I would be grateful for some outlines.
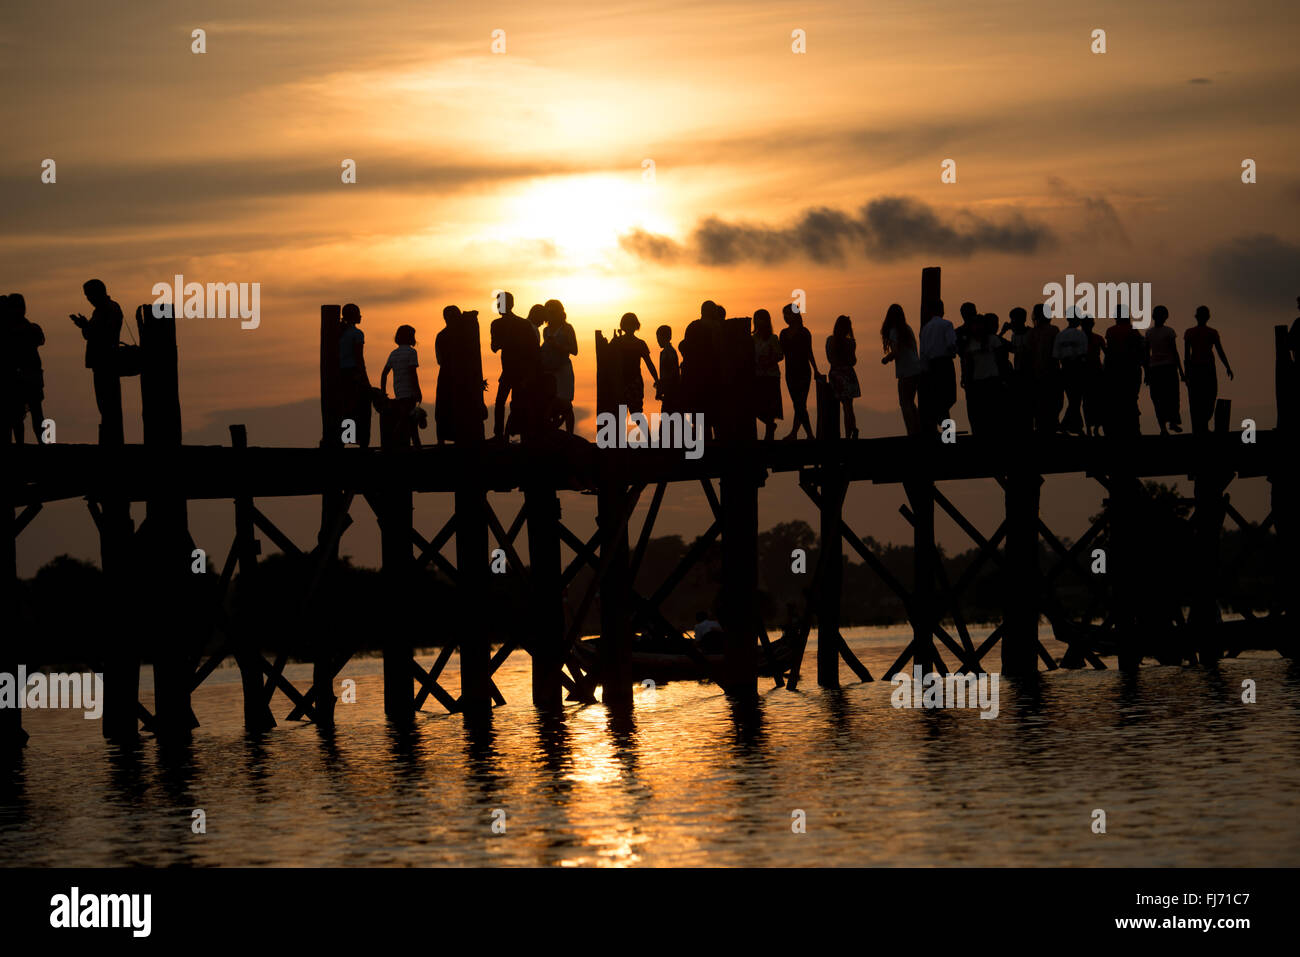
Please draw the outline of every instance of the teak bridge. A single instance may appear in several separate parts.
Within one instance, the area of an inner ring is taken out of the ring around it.
[[[356,650],[344,635],[315,633],[312,686],[299,690],[285,676],[286,653],[270,660],[223,610],[235,575],[256,577],[262,535],[285,554],[310,557],[316,571],[300,607],[312,602],[360,497],[379,521],[385,591],[399,601],[430,562],[453,582],[461,609],[482,608],[493,540],[526,586],[530,627],[494,648],[471,614],[439,608],[462,622],[427,672],[416,660],[411,630],[387,627],[382,639],[384,708],[391,720],[409,721],[429,697],[472,720],[504,702],[492,675],[517,648],[531,657],[533,702],[538,708],[561,709],[565,698],[628,708],[640,678],[631,665],[634,633],[682,636],[658,609],[692,566],[719,540],[723,569],[718,610],[726,638],[721,667],[693,650],[704,673],[734,696],[755,696],[763,660],[777,686],[797,687],[810,628],[817,622],[817,684],[838,688],[842,663],[864,682],[873,678],[839,634],[846,545],[901,598],[912,628],[912,641],[883,678],[905,667],[978,672],[998,645],[1002,674],[1023,676],[1060,666],[1105,668],[1102,655],[1117,655],[1120,668],[1135,668],[1145,655],[1170,656],[1169,649],[1153,649],[1144,629],[1142,479],[1184,475],[1194,482],[1192,537],[1198,580],[1187,620],[1175,610],[1173,660],[1211,661],[1249,646],[1292,653],[1297,618],[1297,467],[1293,459],[1300,380],[1281,325],[1275,328],[1278,427],[1257,431],[1251,443],[1229,429],[1230,408],[1220,400],[1213,434],[1118,438],[1030,435],[1006,437],[840,439],[837,403],[819,382],[817,439],[760,443],[752,413],[753,352],[749,319],[726,319],[718,377],[729,404],[701,458],[691,460],[675,449],[604,448],[558,432],[505,445],[484,441],[482,420],[451,444],[418,448],[344,448],[338,364],[339,305],[321,307],[322,442],[318,448],[249,447],[245,426],[232,424],[230,446],[182,446],[175,322],[143,305],[135,313],[144,357],[141,381],[144,440],[142,445],[3,445],[4,620],[20,622],[15,542],[48,501],[83,497],[99,532],[104,582],[117,603],[105,608],[103,733],[110,739],[187,734],[196,724],[190,694],[229,656],[241,671],[246,727],[268,729],[277,690],[293,705],[288,718],[333,723],[336,678]],[[756,604],[759,493],[772,471],[798,471],[799,486],[820,512],[820,549],[793,660],[777,668]],[[1264,613],[1224,623],[1217,594],[1221,533],[1228,518],[1250,534],[1278,533],[1283,557]],[[915,549],[911,582],[899,581],[844,520],[842,503],[852,482],[899,486]],[[679,482],[702,485],[712,519],[673,572],[648,596],[632,587],[668,489]],[[220,601],[209,611],[185,606],[185,579],[192,574],[187,501],[233,500],[235,528],[219,579]],[[1104,513],[1069,547],[1041,520],[1038,501],[1044,476],[1070,473],[1093,478],[1106,492]],[[983,534],[935,487],[938,482],[995,478],[1004,493],[1005,517],[991,534]],[[962,593],[989,563],[1002,571],[1003,620],[977,645],[962,615]],[[260,511],[256,500],[284,496],[320,496],[320,532],[310,548],[298,546]],[[949,581],[934,545],[937,508],[977,545],[977,558],[955,581]],[[1101,626],[1073,621],[1056,594],[1056,582],[1068,567],[1081,572],[1107,611]],[[1232,505],[1226,491],[1235,477],[1271,482],[1271,513],[1253,526]],[[558,493],[566,489],[597,494],[597,527],[585,537],[562,523]],[[412,527],[415,493],[454,495],[454,516],[429,537]],[[618,408],[619,366],[600,332],[596,334],[598,412]],[[483,401],[477,318],[448,361],[465,363],[473,389],[462,400],[475,411]],[[0,645],[0,672],[16,673],[19,649],[33,646],[20,627],[9,627]],[[523,492],[524,505],[507,527],[497,516],[488,493]],[[577,655],[580,627],[599,597],[597,654]],[[0,710],[0,743],[12,747],[26,741],[18,709]],[[1081,570],[1103,529],[1108,533],[1108,574],[1091,577]],[[594,571],[573,615],[567,613],[563,591],[585,567]],[[139,702],[140,665],[147,658],[155,669],[154,712]],[[1058,663],[1038,638],[1042,617],[1069,650]],[[939,269],[923,270],[921,314],[939,294]],[[461,655],[459,697],[438,682],[455,653]],[[634,540],[630,520],[646,494],[650,502]],[[130,503],[145,502],[145,520],[135,529]],[[529,563],[522,562],[515,545],[526,529]],[[197,654],[216,631],[216,653]]]

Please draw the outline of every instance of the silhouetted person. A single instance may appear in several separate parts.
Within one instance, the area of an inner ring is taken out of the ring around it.
[[[846,315],[840,315],[835,322],[832,333],[826,343],[826,355],[829,367],[828,380],[833,394],[843,409],[845,438],[858,439],[858,430],[852,401],[861,394],[859,382],[856,373],[856,344],[850,318]]]
[[[1218,332],[1209,326],[1210,312],[1205,305],[1197,307],[1195,315],[1197,325],[1184,332],[1184,361],[1189,397],[1189,413],[1194,433],[1208,433],[1213,418],[1218,392],[1218,386],[1215,359],[1216,352],[1223,365],[1230,381],[1234,376],[1222,346]]]
[[[1012,431],[1021,434],[1032,431],[1033,424],[1032,371],[1032,360],[1030,348],[1030,329],[1027,324],[1027,311],[1021,307],[1010,309],[1008,322],[1002,326],[999,334],[1008,344],[1008,355],[1011,361],[1011,370],[1007,380],[1007,422]]]
[[[575,426],[575,415],[573,405],[575,393],[575,379],[571,357],[578,354],[578,349],[575,330],[567,321],[567,316],[561,301],[552,299],[545,304],[546,324],[543,333],[541,360],[543,373],[552,377],[556,385],[549,416],[549,422],[561,422],[569,434],[573,434]]]
[[[670,413],[679,410],[678,404],[680,400],[680,366],[678,354],[671,341],[672,333],[671,327],[665,324],[656,328],[656,339],[660,349],[658,372],[659,376],[655,397],[661,402],[661,413]]]
[[[1052,355],[1059,364],[1061,381],[1066,396],[1066,410],[1059,429],[1066,434],[1084,435],[1083,403],[1089,344],[1088,335],[1082,327],[1082,318],[1072,308],[1067,314],[1067,327],[1057,334],[1054,341]]]
[[[362,317],[357,304],[349,303],[342,308],[339,341],[340,398],[344,418],[352,418],[355,423],[356,444],[364,448],[369,446],[371,427],[371,387],[364,359],[364,334],[359,327]]]
[[[482,378],[477,327],[477,311],[463,311],[452,304],[442,310],[446,326],[435,338],[435,357],[439,367],[435,396],[435,417],[440,445],[449,440],[459,443],[481,441],[483,436],[483,421],[487,416],[487,409],[482,397],[487,385]]]
[[[499,302],[504,309],[489,326],[490,350],[501,354],[501,371],[494,406],[494,439],[505,439],[507,403],[511,396],[518,393],[526,375],[536,372],[530,354],[536,351],[536,329],[529,320],[513,313],[514,298],[511,292],[505,291],[499,295]]]
[[[415,410],[423,398],[418,376],[418,357],[415,347],[416,343],[415,330],[412,326],[403,324],[397,328],[394,339],[396,347],[390,354],[381,374],[380,390],[386,395],[388,375],[392,372],[394,400],[391,411],[397,426],[396,437],[399,445],[420,445]]]
[[[701,610],[696,612],[695,618],[696,622],[694,632],[694,636],[700,651],[706,654],[721,654],[724,649],[724,634],[721,624],[710,617],[709,612]]]
[[[971,418],[969,388],[968,344],[971,337],[977,334],[980,316],[974,302],[966,301],[959,308],[960,321],[954,331],[954,339],[959,372],[959,386],[967,395],[968,422]]]
[[[779,343],[784,357],[786,385],[790,395],[792,407],[792,429],[785,439],[796,439],[801,425],[809,439],[814,437],[808,410],[808,397],[812,381],[820,376],[816,363],[811,334],[804,325],[802,315],[791,302],[783,305],[782,314],[786,327],[779,333]]]
[[[1147,335],[1149,356],[1147,379],[1157,423],[1162,435],[1182,431],[1180,409],[1180,383],[1185,377],[1177,346],[1177,334],[1167,323],[1169,310],[1161,304],[1154,308],[1152,316],[1154,326]]]
[[[774,333],[770,313],[765,309],[755,310],[753,318],[753,334],[755,357],[755,386],[756,418],[764,424],[765,432],[763,437],[765,441],[774,439],[777,420],[783,417],[781,394],[781,372],[780,365],[784,355],[778,336]]]
[[[548,318],[546,305],[538,303],[531,307],[527,317],[519,328],[519,339],[517,343],[518,382],[510,397],[510,410],[506,425],[507,435],[536,436],[548,429],[552,411],[556,405],[555,376],[543,371],[542,340],[541,330]]]
[[[944,316],[944,303],[937,299],[932,308],[933,315],[923,319],[919,334],[919,349],[921,358],[927,365],[920,386],[920,413],[923,429],[929,434],[942,427],[942,422],[950,417],[951,409],[956,400],[957,377],[954,362],[956,351],[955,329]]]
[[[1005,415],[1004,409],[1006,380],[1011,370],[1007,343],[997,334],[999,321],[996,314],[983,314],[970,321],[965,339],[966,390],[972,434],[985,437],[1000,433]]]
[[[716,437],[717,415],[719,408],[719,382],[717,373],[721,355],[721,334],[724,313],[716,303],[707,299],[700,307],[700,317],[688,324],[681,342],[681,370],[685,405],[684,412],[703,414],[704,433],[706,437]]]
[[[1047,315],[1042,304],[1035,304],[1032,315],[1034,324],[1029,336],[1029,350],[1032,372],[1032,389],[1035,431],[1049,434],[1057,431],[1063,398],[1059,362],[1052,356],[1058,330]]]
[[[881,327],[883,353],[882,364],[893,363],[897,384],[898,400],[904,421],[906,434],[912,436],[921,434],[921,423],[917,400],[918,391],[926,368],[919,354],[916,336],[907,322],[901,305],[894,303],[889,306]]]
[[[1081,320],[1081,327],[1087,336],[1088,348],[1084,369],[1083,400],[1086,433],[1094,437],[1100,434],[1106,415],[1106,402],[1103,377],[1103,356],[1105,349],[1105,338],[1095,332],[1095,321],[1092,317],[1084,315]]]
[[[70,318],[80,329],[86,341],[85,367],[91,369],[96,402],[101,418],[99,429],[99,443],[105,445],[122,445],[124,440],[120,378],[116,357],[122,329],[123,316],[120,306],[108,296],[104,283],[96,278],[83,283],[83,293],[94,308],[89,319],[80,314],[71,314]]]
[[[1104,374],[1107,414],[1105,431],[1108,437],[1131,436],[1140,434],[1140,412],[1138,404],[1144,371],[1147,361],[1145,340],[1140,331],[1133,329],[1127,308],[1121,304],[1114,324],[1106,332],[1106,341]]]
[[[634,313],[628,312],[621,317],[618,331],[610,342],[620,366],[620,378],[622,389],[620,404],[625,405],[629,415],[644,412],[644,383],[641,372],[642,363],[649,370],[653,383],[658,386],[658,374],[651,359],[647,343],[636,335],[640,327],[639,319]]]
[[[19,444],[24,443],[24,420],[30,411],[35,441],[40,444],[42,434],[44,386],[43,372],[39,349],[46,342],[41,326],[27,319],[25,300],[21,294],[15,293],[2,297],[0,304],[0,320],[3,324],[2,336],[5,361],[5,388],[6,442],[12,439]]]

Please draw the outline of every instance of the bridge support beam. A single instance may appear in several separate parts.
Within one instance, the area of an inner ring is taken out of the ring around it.
[[[608,707],[624,709],[632,706],[634,677],[631,667],[631,585],[629,571],[629,548],[627,504],[628,488],[621,480],[613,481],[607,476],[602,482],[598,495],[598,522],[600,538],[600,555],[608,564],[600,592],[599,678],[603,689],[602,700]]]
[[[749,455],[736,454],[737,461],[721,478],[722,566],[721,623],[724,629],[724,658],[723,679],[725,690],[732,695],[742,697],[757,697],[755,665],[759,611],[756,606],[757,582],[758,490],[755,478],[755,465]]]
[[[456,617],[461,669],[461,688],[460,709],[467,718],[478,719],[490,714],[492,706],[491,687],[490,639],[485,627],[488,616],[483,613],[489,568],[488,525],[486,514],[485,492],[480,488],[467,485],[457,489],[455,493],[457,580],[460,599]]]
[[[259,632],[250,632],[252,624],[246,614],[241,614],[230,624],[237,632],[230,636],[241,677],[245,730],[257,732],[276,726],[263,685],[262,659],[257,639]],[[235,496],[235,547],[239,573],[239,591],[246,596],[251,594],[256,576],[260,544],[255,536],[253,518],[253,498],[242,493]],[[233,449],[247,450],[247,429],[243,424],[229,426]],[[317,712],[319,717],[320,705],[318,701]]]
[[[529,554],[529,581],[534,603],[534,613],[528,617],[532,625],[529,645],[532,661],[532,696],[534,707],[557,712],[563,705],[563,690],[561,680],[565,626],[561,583],[560,505],[555,489],[533,487],[525,490]]]
[[[1037,672],[1040,579],[1038,534],[1041,476],[1022,469],[1008,474],[1004,489],[1006,536],[1003,588],[1004,618],[1001,645],[1001,672],[1010,675],[1029,675]]]
[[[387,717],[396,722],[410,722],[414,716],[414,697],[412,660],[417,621],[413,612],[414,560],[412,551],[413,531],[413,497],[410,488],[400,481],[399,461],[404,449],[381,450],[380,457],[385,474],[378,499],[383,513],[380,519],[383,589],[391,616],[382,641],[384,710]]]
[[[934,483],[927,480],[913,480],[903,484],[912,511],[914,574],[908,612],[913,630],[913,661],[922,667],[923,673],[942,670],[934,644],[936,563],[938,558],[934,537]]]
[[[17,530],[12,503],[15,471],[11,461],[14,449],[10,435],[5,435],[0,450],[0,490],[3,494],[3,501],[0,505],[0,616],[7,624],[0,638],[0,674],[8,675],[15,684],[14,694],[23,694],[23,689],[17,688],[19,653],[18,645],[25,637],[18,624],[20,620],[19,595],[15,538]],[[15,707],[0,708],[0,760],[20,749],[29,738],[21,723],[22,711]]]
[[[188,532],[187,503],[183,493],[153,495],[146,503],[146,521],[136,538],[142,538],[143,564],[153,593],[138,611],[145,624],[155,677],[155,701],[154,732],[159,736],[187,738],[198,723],[191,708],[190,696],[197,655],[193,615],[189,612],[189,597],[193,592],[192,552],[194,544]],[[160,469],[166,468],[167,452],[180,448],[182,438],[175,320],[166,306],[167,315],[156,316],[152,305],[140,305],[135,314],[142,355],[141,386],[144,445],[156,454]]]

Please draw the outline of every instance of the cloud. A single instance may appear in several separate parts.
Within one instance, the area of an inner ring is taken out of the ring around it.
[[[1210,79],[1205,77],[1195,77],[1188,80],[1188,84],[1199,85],[1208,85],[1214,82]]]
[[[787,227],[727,221],[713,215],[700,222],[685,246],[667,237],[638,230],[619,237],[623,249],[642,258],[665,263],[686,258],[703,265],[731,265],[743,262],[771,264],[802,258],[818,264],[840,264],[854,254],[879,262],[890,262],[921,254],[966,258],[981,252],[1031,253],[1051,245],[1055,238],[1048,227],[1013,211],[997,220],[963,209],[941,215],[926,203],[907,197],[880,197],[865,204],[855,215],[824,206],[806,209]]]
[[[1113,205],[1104,196],[1082,194],[1057,177],[1049,177],[1048,184],[1054,194],[1081,207],[1083,222],[1080,230],[1072,230],[1072,234],[1082,236],[1106,243],[1118,243],[1124,246],[1131,246],[1131,241]]]
[[[1206,257],[1207,272],[1216,290],[1245,302],[1280,309],[1288,308],[1300,291],[1300,245],[1280,238],[1273,234],[1262,233],[1237,237],[1212,247]]]

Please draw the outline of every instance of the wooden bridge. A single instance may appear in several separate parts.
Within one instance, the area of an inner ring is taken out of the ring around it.
[[[246,726],[270,727],[276,691],[289,699],[288,718],[334,722],[334,680],[356,650],[343,634],[314,633],[313,681],[305,690],[286,680],[284,652],[269,660],[223,611],[235,575],[256,577],[262,536],[283,552],[311,558],[315,573],[300,602],[308,608],[360,502],[375,514],[382,536],[382,576],[392,600],[400,602],[421,570],[432,564],[453,581],[462,610],[483,608],[493,541],[527,585],[530,624],[493,650],[483,629],[460,626],[427,672],[415,659],[412,631],[386,628],[382,650],[385,711],[393,720],[407,721],[430,699],[473,720],[503,701],[492,675],[518,649],[531,656],[533,704],[558,709],[566,698],[629,708],[637,676],[631,666],[633,633],[681,635],[659,608],[711,545],[720,541],[722,576],[719,610],[726,637],[722,668],[706,670],[731,695],[757,694],[756,663],[771,647],[756,609],[758,500],[770,472],[798,472],[799,486],[820,512],[820,548],[799,643],[818,627],[817,682],[837,688],[843,664],[862,681],[873,678],[839,635],[846,545],[903,600],[914,637],[884,678],[914,662],[926,669],[980,671],[999,645],[1001,673],[1022,676],[1059,665],[1105,667],[1101,656],[1117,654],[1121,668],[1136,667],[1145,654],[1208,661],[1248,646],[1293,652],[1296,627],[1297,473],[1290,452],[1295,449],[1297,374],[1280,325],[1276,337],[1279,426],[1247,436],[1229,429],[1230,408],[1221,401],[1213,434],[1115,439],[1033,435],[1006,437],[840,439],[837,404],[821,390],[817,439],[759,443],[749,401],[754,366],[748,318],[727,320],[719,377],[733,405],[700,459],[672,449],[608,449],[556,432],[505,445],[468,438],[444,446],[394,449],[342,448],[337,376],[339,306],[322,306],[322,444],[316,448],[252,448],[243,425],[232,425],[230,446],[182,446],[173,321],[142,306],[136,315],[145,356],[142,380],[144,444],[123,446],[3,446],[3,518],[5,621],[19,622],[15,543],[47,502],[83,497],[99,532],[104,581],[119,603],[104,610],[105,737],[186,735],[195,724],[189,696],[224,659],[233,656],[242,674]],[[1190,614],[1172,623],[1176,647],[1153,648],[1143,630],[1143,478],[1187,476],[1195,487],[1191,527],[1199,578]],[[1224,624],[1218,603],[1219,543],[1227,519],[1255,534],[1279,533],[1284,557],[1263,614]],[[855,481],[898,486],[913,534],[914,566],[910,582],[899,581],[843,518],[843,501]],[[703,486],[712,519],[671,574],[647,596],[633,587],[665,497],[683,483]],[[195,610],[183,598],[191,561],[187,501],[232,500],[236,519],[214,609]],[[1039,491],[1045,477],[1074,473],[1092,477],[1107,494],[1103,515],[1068,547],[1039,517]],[[1005,513],[997,529],[983,533],[944,496],[935,483],[994,478],[1003,489]],[[983,567],[1003,570],[1003,621],[977,645],[962,615],[962,595]],[[258,500],[288,496],[321,497],[321,523],[316,542],[298,545],[260,511]],[[1069,567],[1082,573],[1108,610],[1100,627],[1073,621],[1056,594],[1057,579]],[[934,544],[937,511],[955,523],[979,550],[957,581],[948,580]],[[1253,525],[1233,507],[1226,492],[1234,478],[1266,477],[1272,486],[1271,513]],[[426,536],[413,527],[413,494],[452,494],[454,517]],[[590,491],[597,496],[597,526],[584,534],[561,521],[558,491]],[[616,408],[618,367],[597,332],[598,409]],[[595,659],[575,654],[579,630],[598,597],[600,626]],[[0,650],[0,671],[11,671],[32,637],[8,626]],[[1098,536],[1108,529],[1109,568],[1105,577],[1081,572]],[[0,742],[13,746],[25,740],[19,710],[0,710]],[[507,525],[493,509],[491,493],[523,492],[524,505]],[[155,666],[155,712],[138,702],[141,659]],[[1070,651],[1058,663],[1038,639],[1044,616]],[[562,594],[584,567],[595,572],[571,615]],[[455,653],[460,655],[461,688],[454,697],[438,681]],[[793,688],[801,681],[802,650],[791,665],[776,669],[775,683]],[[215,628],[221,639],[215,654],[195,656]],[[644,497],[650,502],[634,539],[632,517]],[[146,519],[134,529],[131,502],[145,502]],[[529,562],[516,549],[526,530]],[[1042,545],[1055,559],[1042,568]]]

